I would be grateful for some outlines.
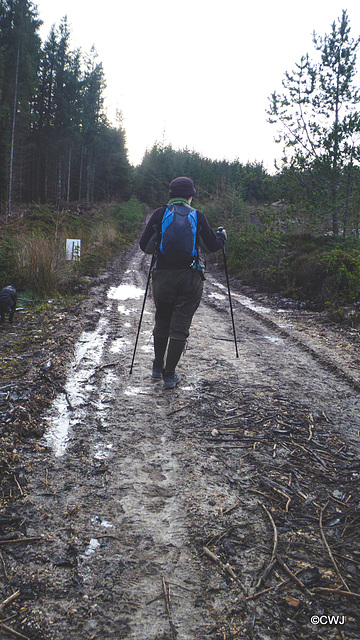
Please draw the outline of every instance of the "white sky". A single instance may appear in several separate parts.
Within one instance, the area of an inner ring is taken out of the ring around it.
[[[273,159],[281,156],[281,146],[274,142],[275,126],[266,122],[267,99],[274,90],[280,91],[284,72],[292,70],[303,53],[315,57],[312,35],[313,31],[322,36],[330,32],[331,24],[340,17],[343,9],[348,9],[352,38],[360,36],[360,0],[303,0],[297,3],[286,0],[223,0],[211,3],[207,0],[184,0],[175,3],[170,0],[59,0],[33,0],[44,23],[40,33],[45,40],[53,23],[57,25],[66,14],[72,35],[71,49],[80,47],[85,55],[94,44],[103,65],[107,84],[106,99],[108,118],[114,123],[117,108],[122,111],[130,163],[139,164],[145,151],[156,142],[172,143],[173,148],[194,150],[212,159],[246,162],[263,161],[268,171],[273,171]]]

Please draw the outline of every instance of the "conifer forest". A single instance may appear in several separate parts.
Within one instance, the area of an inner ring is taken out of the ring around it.
[[[346,10],[336,18],[325,36],[313,35],[314,51],[307,54],[279,79],[280,88],[268,96],[268,109],[264,116],[273,127],[274,135],[283,152],[276,172],[270,175],[262,163],[209,159],[192,149],[177,150],[158,142],[146,150],[140,164],[135,167],[130,164],[126,144],[126,133],[120,111],[115,125],[109,122],[104,105],[105,73],[95,49],[87,53],[71,48],[71,35],[66,16],[42,41],[39,34],[41,19],[36,4],[29,0],[0,0],[0,214],[8,223],[16,206],[43,205],[62,210],[72,204],[125,203],[132,198],[147,206],[153,207],[167,200],[169,182],[177,175],[190,175],[198,188],[197,206],[207,211],[211,224],[225,224],[232,233],[228,251],[231,269],[245,279],[296,297],[321,299],[325,277],[333,278],[330,297],[353,302],[358,298],[360,270],[359,245],[360,209],[360,91],[357,85],[357,56],[360,38],[352,36],[350,18]],[[0,261],[8,263],[9,243],[0,247]],[[132,224],[138,220],[139,209]]]
[[[324,35],[313,34],[313,49],[295,63],[284,53],[284,73],[264,104],[264,115],[282,152],[277,167],[271,173],[262,162],[207,158],[196,150],[153,141],[136,167],[128,158],[125,114],[110,121],[106,108],[106,73],[94,47],[88,54],[71,46],[70,15],[44,35],[36,0],[0,0],[0,640],[360,640],[360,421],[360,91],[357,56],[360,42],[344,9]],[[192,248],[199,249],[201,268],[193,253],[187,269],[164,268],[140,248],[140,234],[161,222],[152,212],[169,201],[169,183],[177,176],[189,176],[197,187],[191,206],[205,214],[207,238],[222,225],[228,240],[210,254],[191,232]],[[287,24],[296,29],[295,17],[305,6],[289,5]],[[85,11],[104,11],[104,4],[72,2]],[[168,9],[169,3],[132,3],[155,13],[153,5]],[[228,18],[224,3],[215,6],[217,32],[219,13]],[[149,96],[138,81],[147,113]],[[165,386],[168,375],[177,382],[174,387]],[[114,23],[120,39],[125,25]],[[211,127],[221,127],[222,112]],[[235,63],[251,65],[251,56]],[[119,3],[121,14],[130,3]],[[179,354],[176,364],[168,351]]]

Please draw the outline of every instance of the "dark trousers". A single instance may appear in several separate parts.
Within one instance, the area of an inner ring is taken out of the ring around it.
[[[203,281],[196,270],[188,269],[184,270],[168,269],[153,271],[152,277],[153,295],[156,308],[155,323],[153,334],[155,338],[169,338],[175,340],[185,341],[188,336],[191,323],[193,316],[199,305],[203,290]]]

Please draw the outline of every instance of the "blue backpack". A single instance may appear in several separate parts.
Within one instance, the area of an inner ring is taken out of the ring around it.
[[[196,245],[197,225],[197,212],[190,207],[180,204],[173,204],[168,205],[162,219],[161,233],[160,252],[166,259],[169,264],[178,265],[191,266],[197,255]]]

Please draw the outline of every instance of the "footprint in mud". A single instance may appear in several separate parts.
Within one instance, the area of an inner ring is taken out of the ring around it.
[[[151,465],[147,465],[143,467],[143,471],[145,471],[150,479],[151,480],[155,482],[160,482],[166,480],[166,476],[158,469],[157,469]]]

